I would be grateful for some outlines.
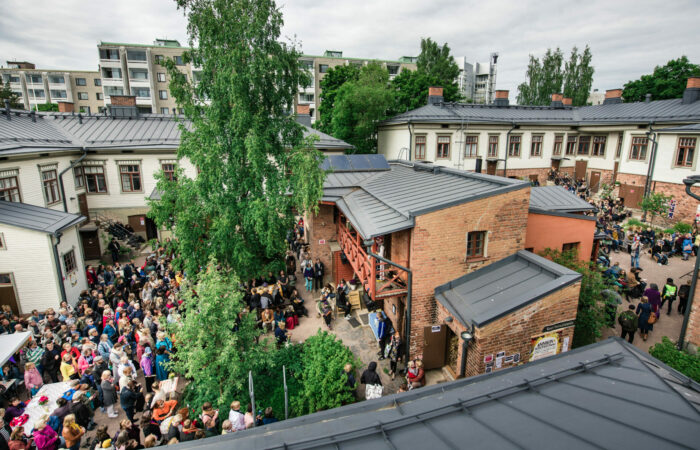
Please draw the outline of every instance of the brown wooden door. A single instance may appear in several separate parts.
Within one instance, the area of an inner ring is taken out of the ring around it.
[[[560,159],[552,159],[551,164],[552,168],[557,171],[559,171],[560,167],[561,161]]]
[[[128,221],[129,225],[133,228],[134,232],[139,232],[146,233],[146,215],[134,215],[128,217]]]
[[[612,178],[612,183],[614,184],[617,180],[617,176],[619,167],[619,163],[617,160],[614,164],[614,166]]]
[[[87,197],[85,193],[77,194],[77,198],[79,205],[80,214],[88,218],[89,221],[89,212],[88,208]]]
[[[486,171],[488,175],[496,175],[497,163],[497,161],[487,161],[487,164]]]
[[[84,256],[86,260],[101,259],[101,252],[99,240],[98,231],[96,230],[81,230],[80,233],[82,243],[83,251]]]
[[[625,207],[638,208],[643,196],[643,186],[631,185],[625,184],[621,184],[619,190],[619,197],[623,199]]]
[[[17,298],[15,290],[14,282],[12,274],[6,273],[4,274],[0,274],[0,306],[8,305],[12,310],[14,314],[19,315],[20,311],[18,305]]]
[[[594,192],[598,192],[600,183],[601,173],[602,172],[596,171],[592,171],[591,174],[589,185],[591,191]]]
[[[424,369],[427,370],[444,367],[445,363],[445,359],[447,331],[446,325],[434,325],[430,326],[424,327],[424,340],[423,359]]]
[[[537,182],[539,181],[538,176],[537,174],[533,174],[529,175],[529,180],[532,182]]]
[[[587,161],[583,160],[577,160],[575,163],[575,179],[578,180],[586,180]]]

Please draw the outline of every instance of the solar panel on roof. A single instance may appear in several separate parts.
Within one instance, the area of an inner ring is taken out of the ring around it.
[[[352,159],[351,159],[350,163],[355,170],[368,170],[372,168],[372,166],[366,155],[352,155]]]
[[[388,170],[390,167],[384,155],[375,154],[377,155],[367,155],[366,156],[370,163],[373,169],[384,169]]]
[[[353,169],[353,168],[348,159],[345,155],[331,155],[328,157],[330,160],[331,169],[338,171],[349,171]]]

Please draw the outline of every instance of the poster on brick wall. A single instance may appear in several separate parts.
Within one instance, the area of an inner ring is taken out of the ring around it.
[[[561,331],[556,331],[532,337],[531,340],[531,346],[530,361],[534,361],[543,358],[555,355],[560,352],[562,339]]]
[[[675,208],[677,203],[677,201],[673,199],[671,199],[668,204],[668,217],[669,219],[673,218],[675,212]]]

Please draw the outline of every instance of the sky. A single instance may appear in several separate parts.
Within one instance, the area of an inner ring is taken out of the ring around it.
[[[560,47],[567,55],[573,46],[591,46],[595,71],[593,87],[602,91],[618,87],[684,54],[694,63],[700,63],[700,33],[697,23],[700,12],[700,0],[649,1],[641,0],[572,1],[566,0],[431,0],[351,0],[277,0],[286,20],[281,37],[300,42],[303,53],[317,55],[327,50],[343,50],[343,56],[394,60],[401,56],[419,54],[421,38],[429,37],[441,44],[448,43],[454,57],[466,56],[470,62],[488,62],[491,52],[499,53],[496,89],[509,89],[512,101],[517,94],[517,85],[524,81],[529,55],[541,56],[548,48]],[[152,43],[155,38],[165,37],[187,43],[186,19],[173,0],[0,0],[0,65],[5,66],[5,60],[25,60],[47,69],[97,70],[98,60],[97,45],[99,41],[138,43]]]

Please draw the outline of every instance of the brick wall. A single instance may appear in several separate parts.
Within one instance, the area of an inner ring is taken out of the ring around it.
[[[515,191],[455,206],[416,217],[416,223],[411,237],[410,254],[410,267],[414,269],[412,303],[411,355],[422,355],[423,341],[423,327],[433,324],[436,318],[434,288],[438,286],[512,254],[524,248],[528,214],[530,188]],[[471,231],[488,231],[487,244],[487,259],[479,262],[465,262],[467,233]]]
[[[685,339],[687,343],[692,344],[695,348],[700,347],[700,281],[696,285],[696,289],[694,295],[692,308],[691,310]]]
[[[656,181],[652,184],[652,191],[670,195],[675,199],[677,203],[675,208],[673,221],[682,221],[690,224],[694,221],[698,205],[698,201],[688,195],[685,191],[685,185],[681,183],[671,183]],[[617,180],[623,184],[629,184],[639,186],[643,189],[646,177],[641,175],[618,173]],[[694,186],[691,191],[700,196],[700,186]]]
[[[136,106],[136,97],[127,95],[111,95],[110,100],[111,104],[115,106]]]
[[[333,221],[334,217],[334,210],[335,206],[321,204],[319,208],[318,214],[311,216],[308,212],[304,218],[306,229],[306,240],[309,244],[310,250],[310,254],[314,261],[318,257],[325,266],[324,283],[331,281],[332,275],[332,260],[333,256],[330,247],[330,241],[337,241],[336,230],[336,225]],[[322,240],[326,240],[322,245],[318,242]]]
[[[526,169],[507,169],[507,177],[516,177],[522,179],[529,180],[530,175],[537,175],[539,181],[541,185],[545,184],[547,180],[550,168],[530,168]],[[497,169],[496,173],[499,175],[502,175],[503,171]]]
[[[411,230],[404,230],[391,234],[391,247],[388,259],[395,262],[400,265],[408,267],[409,263],[409,250]]]
[[[495,355],[500,352],[505,352],[506,356],[520,353],[520,364],[528,363],[531,350],[531,338],[543,334],[544,327],[576,318],[576,314],[580,287],[580,281],[539,300],[495,321],[474,330],[474,339],[469,345],[467,361],[466,376],[472,376],[484,373],[486,369],[484,359],[488,355]],[[568,337],[568,345],[570,350],[573,337],[573,327],[560,329],[562,342]],[[464,327],[456,321],[449,325],[456,332]],[[493,367],[493,371],[504,369],[515,364],[503,364],[500,369]],[[461,350],[457,366],[461,368]]]

